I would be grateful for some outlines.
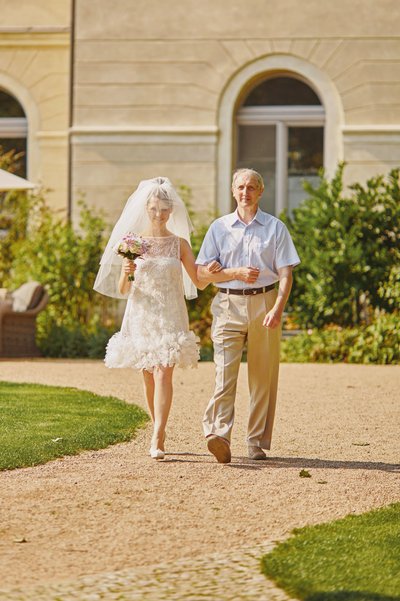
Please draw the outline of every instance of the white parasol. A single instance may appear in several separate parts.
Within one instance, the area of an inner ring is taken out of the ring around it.
[[[21,177],[15,175],[0,168],[0,191],[23,189],[32,189],[36,187],[36,185],[29,181]]]

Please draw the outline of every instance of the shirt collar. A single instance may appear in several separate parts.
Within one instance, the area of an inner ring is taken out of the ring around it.
[[[238,223],[243,223],[240,219],[238,214],[237,209],[232,213],[228,215],[227,216],[228,225],[233,226]],[[259,224],[264,225],[266,224],[266,220],[267,214],[263,212],[259,207],[252,222],[250,223],[253,223],[253,221],[257,221]]]

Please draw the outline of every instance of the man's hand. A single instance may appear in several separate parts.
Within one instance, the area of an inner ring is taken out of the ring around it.
[[[260,269],[253,267],[249,266],[251,267],[242,267],[235,269],[236,275],[234,279],[237,279],[247,283],[254,283],[258,278]]]
[[[279,326],[279,325],[281,321],[281,315],[277,310],[271,309],[266,315],[263,321],[263,325],[264,327],[273,329]]]

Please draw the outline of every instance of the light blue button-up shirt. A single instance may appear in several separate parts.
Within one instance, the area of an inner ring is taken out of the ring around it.
[[[225,268],[250,266],[260,268],[260,274],[255,283],[246,283],[239,280],[233,280],[216,284],[219,287],[226,287],[238,289],[260,287],[270,285],[279,280],[278,269],[287,266],[295,266],[301,262],[290,235],[284,223],[275,217],[258,209],[256,215],[249,224],[245,224],[240,218],[237,211],[222,217],[212,223],[205,237],[196,261],[197,264],[204,265],[216,259]]]

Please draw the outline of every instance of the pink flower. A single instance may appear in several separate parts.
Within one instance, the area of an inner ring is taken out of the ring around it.
[[[117,243],[114,247],[114,252],[119,255],[130,260],[134,260],[139,257],[146,253],[149,247],[148,243],[140,236],[137,235],[130,232],[124,235],[121,241]],[[135,278],[133,275],[129,275],[128,280],[131,281]]]

